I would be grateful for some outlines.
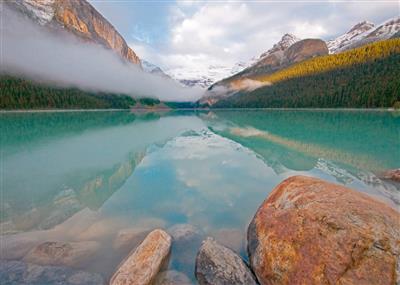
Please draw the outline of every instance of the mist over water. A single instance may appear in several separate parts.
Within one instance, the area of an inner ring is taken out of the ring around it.
[[[199,98],[203,94],[203,89],[183,87],[173,80],[144,72],[138,66],[125,62],[112,51],[95,44],[85,43],[60,29],[50,29],[43,27],[20,15],[3,5],[1,12],[2,29],[2,63],[0,69],[0,73],[26,77],[31,79],[67,87],[71,86],[91,91],[100,91],[125,94],[134,97],[153,97],[166,101],[193,101]]]

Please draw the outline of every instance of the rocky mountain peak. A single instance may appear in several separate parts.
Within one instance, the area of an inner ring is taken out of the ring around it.
[[[287,33],[283,35],[280,41],[274,44],[273,47],[266,52],[262,54],[261,54],[260,58],[263,58],[275,52],[280,51],[284,51],[292,45],[300,40],[301,39],[292,34]]]
[[[387,39],[391,37],[399,31],[400,31],[400,17],[398,16],[388,20],[381,24],[376,26],[372,23],[367,21],[360,22],[353,27],[346,33],[334,39],[327,42],[330,53],[336,53],[360,46],[367,43]]]
[[[379,37],[384,39],[389,37],[400,31],[400,16],[395,17],[388,20],[376,27],[370,32],[368,32],[367,38]]]
[[[362,33],[366,31],[371,29],[371,28],[375,27],[375,24],[371,22],[367,21],[362,21],[353,26],[347,33],[347,34],[352,33]]]
[[[166,78],[170,78],[160,67],[146,60],[143,59],[141,60],[142,68],[145,72],[161,76]]]
[[[13,2],[19,9],[27,14],[41,25],[44,25],[52,20],[55,14],[55,4],[56,0],[40,0],[42,1],[34,0],[17,0]]]
[[[341,35],[335,39],[328,41],[327,44],[330,53],[336,53],[344,49],[355,42],[360,38],[366,33],[369,31],[372,31],[375,26],[372,22],[366,21],[362,21],[353,26],[349,31],[344,34]]]
[[[85,0],[15,0],[5,2],[10,7],[30,18],[35,22],[50,29],[55,27],[64,29],[85,41],[94,42],[114,51],[129,62],[140,65],[140,60],[133,50],[129,47],[124,39],[118,32],[90,3]]]

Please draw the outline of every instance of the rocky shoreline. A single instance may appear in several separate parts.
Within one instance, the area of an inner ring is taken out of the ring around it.
[[[119,265],[108,282],[100,274],[83,271],[79,265],[91,262],[99,246],[95,241],[72,242],[50,241],[39,243],[34,241],[24,240],[27,250],[17,246],[12,250],[2,251],[0,263],[0,280],[6,284],[97,284],[124,285],[186,285],[193,284],[188,276],[194,272],[199,285],[246,284],[389,284],[400,284],[400,215],[398,211],[367,195],[342,186],[314,178],[302,176],[294,176],[283,181],[276,187],[261,205],[255,214],[247,230],[247,251],[249,263],[242,259],[232,238],[237,232],[230,230],[221,231],[218,241],[205,235],[200,229],[188,224],[179,224],[166,229],[129,229],[118,232],[113,242],[113,250],[129,253]],[[187,265],[195,260],[195,268]],[[168,270],[168,263],[176,270]],[[174,257],[169,253],[174,249]]]

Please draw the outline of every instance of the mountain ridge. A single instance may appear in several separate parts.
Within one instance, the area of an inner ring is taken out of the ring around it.
[[[397,35],[400,29],[400,17],[395,17],[387,20],[381,24],[376,26],[372,23],[367,21],[363,21],[356,24],[345,33],[332,40],[325,42],[322,40],[314,39],[312,44],[308,50],[305,49],[302,51],[296,48],[296,45],[304,45],[304,41],[309,41],[310,39],[301,40],[293,35],[289,34],[285,34],[279,42],[275,43],[271,49],[261,55],[257,61],[242,71],[212,84],[208,89],[204,96],[198,101],[202,104],[213,105],[221,99],[225,100],[240,90],[245,91],[246,89],[250,91],[261,87],[268,83],[259,81],[259,78],[279,71],[279,70],[287,68],[293,64],[315,57],[323,55],[340,53],[372,42],[388,39]]]
[[[31,19],[40,25],[53,29],[63,29],[73,34],[82,40],[96,43],[112,50],[125,60],[136,65],[141,66],[141,61],[134,51],[129,47],[124,39],[110,22],[95,9],[90,3],[85,0],[17,0],[13,1],[4,1],[8,6]]]
[[[400,40],[396,38],[371,43],[357,48],[338,53],[312,58],[298,63],[274,73],[256,79],[260,84],[259,88],[251,90],[240,90],[228,97],[222,97],[213,103],[210,107],[221,108],[280,108],[284,107],[293,108],[316,108],[330,108],[337,107],[358,108],[362,107],[369,108],[400,106],[400,75],[398,65],[400,58]]]
[[[349,49],[358,47],[365,44],[376,41],[388,39],[400,30],[400,15],[389,19],[378,25],[373,24],[372,22],[366,21],[360,22],[355,25],[347,32],[341,35],[334,39],[327,41],[327,43],[330,53],[335,53],[342,52]]]

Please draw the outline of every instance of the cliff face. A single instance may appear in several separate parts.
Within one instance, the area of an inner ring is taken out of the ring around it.
[[[140,59],[135,53],[127,44],[123,38],[113,26],[92,6],[85,0],[17,0],[7,3],[31,18],[41,25],[50,27],[55,26],[60,26],[84,40],[100,44],[113,50],[123,58],[132,63],[140,65]]]
[[[326,44],[323,40],[317,39],[305,39],[295,43],[286,50],[284,54],[285,61],[289,64],[296,63],[305,60],[309,58],[328,54],[328,49]]]

